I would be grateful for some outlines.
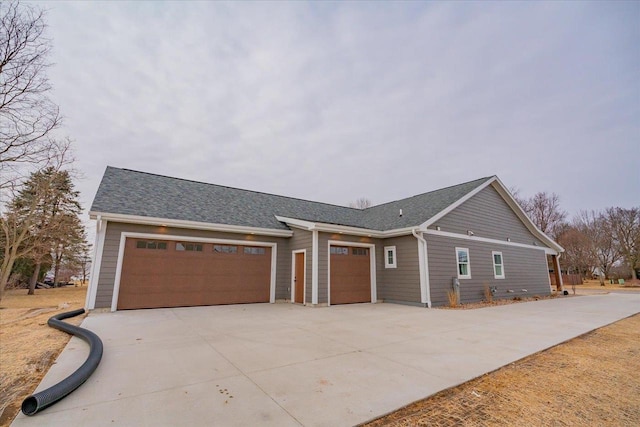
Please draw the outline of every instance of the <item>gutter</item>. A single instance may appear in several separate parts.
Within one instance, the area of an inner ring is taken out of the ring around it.
[[[417,233],[418,228],[413,228],[411,232],[421,245],[423,254],[419,260],[419,264],[424,267],[421,270],[421,284],[424,283],[425,287],[424,303],[426,303],[428,308],[432,307],[430,292],[430,288],[428,266],[428,261],[427,242],[421,235]]]

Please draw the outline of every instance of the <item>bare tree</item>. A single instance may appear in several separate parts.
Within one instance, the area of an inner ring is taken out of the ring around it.
[[[640,267],[640,207],[636,207],[628,209],[616,207],[614,208],[608,208],[606,212],[616,242],[623,258],[626,264],[631,271],[631,275],[634,280],[638,279],[636,271],[636,268]]]
[[[540,230],[554,239],[557,239],[561,231],[567,215],[566,211],[562,210],[559,203],[560,199],[558,195],[554,193],[549,194],[545,192],[539,192],[529,199],[516,199],[529,217]]]
[[[26,175],[20,169],[23,164],[46,166],[60,151],[60,143],[50,136],[61,123],[58,106],[47,97],[51,87],[45,71],[49,66],[48,58],[51,48],[51,41],[45,37],[44,12],[29,5],[23,5],[16,1],[8,2],[0,1],[0,189],[5,188]]]
[[[579,221],[576,221],[574,224],[565,226],[558,235],[558,243],[564,247],[565,252],[560,261],[568,271],[573,271],[580,274],[583,278],[593,273],[593,270],[596,263],[592,246],[592,242]]]
[[[599,271],[600,284],[604,286],[604,280],[609,278],[611,270],[615,263],[620,260],[620,254],[609,219],[605,214],[595,211],[582,211],[576,221],[579,223],[583,232],[589,239],[593,258]]]
[[[360,197],[354,201],[349,203],[349,207],[359,209],[366,209],[372,206],[372,202],[367,198],[363,197]]]

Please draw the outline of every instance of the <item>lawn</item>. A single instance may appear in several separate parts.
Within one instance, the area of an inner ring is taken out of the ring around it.
[[[8,426],[19,412],[22,400],[32,393],[69,340],[70,335],[47,326],[47,321],[52,315],[84,307],[86,287],[67,286],[62,288],[46,289],[37,289],[35,295],[27,295],[27,291],[23,289],[7,291],[0,305],[0,426]],[[78,325],[85,316],[79,316],[66,321]]]

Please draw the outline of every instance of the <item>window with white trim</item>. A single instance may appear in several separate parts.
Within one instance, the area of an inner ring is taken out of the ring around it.
[[[470,265],[469,248],[460,248],[456,247],[455,249],[456,253],[458,278],[461,279],[471,279]]]
[[[396,251],[396,246],[385,246],[384,249],[385,268],[396,268],[397,266]]]
[[[493,251],[492,254],[494,273],[494,278],[497,279],[503,279],[505,278],[504,267],[504,263],[503,259],[502,252]]]

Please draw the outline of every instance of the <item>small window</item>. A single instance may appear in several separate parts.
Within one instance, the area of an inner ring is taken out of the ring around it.
[[[466,248],[455,248],[456,251],[457,263],[458,278],[463,279],[471,279],[470,267],[470,263],[469,250]]]
[[[257,255],[263,255],[267,252],[266,251],[264,247],[244,247],[244,254]]]
[[[493,251],[492,254],[494,270],[494,278],[497,279],[504,279],[505,277],[503,259],[502,253],[500,252]]]
[[[237,246],[223,245],[214,245],[213,250],[214,252],[219,253],[233,254],[237,253]]]
[[[369,249],[367,248],[352,248],[352,254],[358,256],[364,256],[369,255]]]
[[[176,250],[179,251],[193,251],[202,252],[203,248],[203,245],[198,243],[176,243]]]
[[[330,254],[333,255],[348,255],[348,248],[346,247],[331,246],[330,249]]]
[[[396,246],[386,246],[388,247],[384,247],[385,261],[385,268],[395,268],[397,267],[396,260]]]
[[[146,241],[137,241],[136,246],[136,248],[141,249],[155,249],[166,250],[167,248],[167,244],[166,242]]]

